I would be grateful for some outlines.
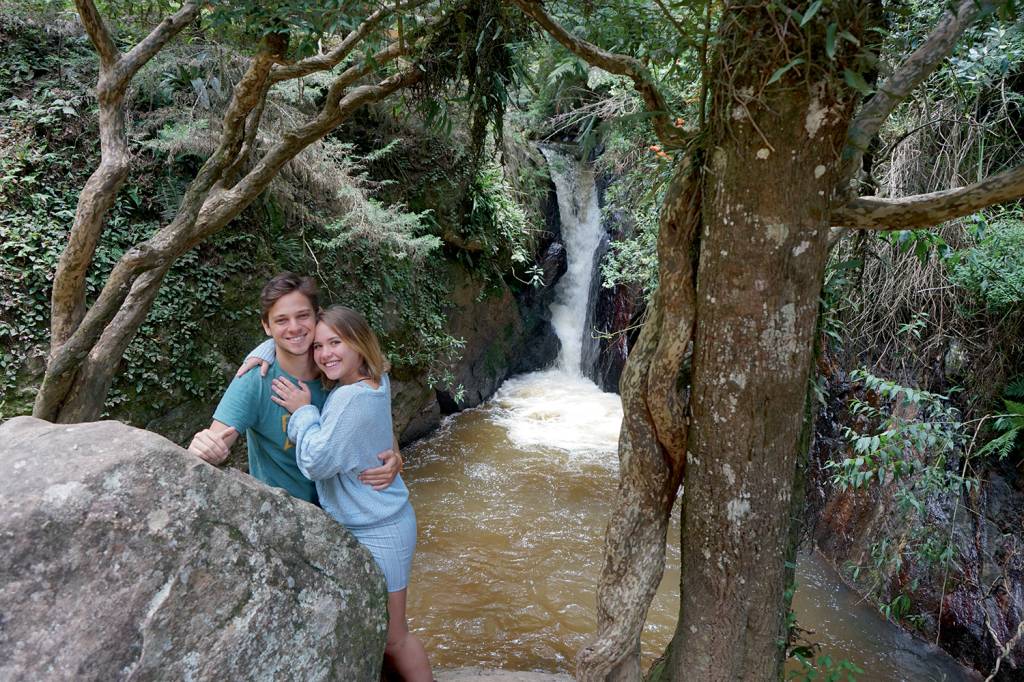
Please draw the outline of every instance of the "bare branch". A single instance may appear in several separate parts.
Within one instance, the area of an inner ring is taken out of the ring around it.
[[[107,69],[113,68],[121,56],[106,25],[92,0],[75,0],[75,4],[84,27],[99,55],[102,68]]]
[[[244,123],[244,132],[239,150],[234,159],[224,171],[221,182],[226,186],[232,185],[235,179],[250,156],[254,148],[265,108],[267,97],[271,85],[269,77],[264,84],[254,109],[249,114]]]
[[[850,178],[854,176],[871,141],[895,107],[910,95],[942,62],[951,52],[957,41],[963,33],[981,13],[989,11],[994,5],[993,0],[962,0],[955,13],[946,11],[936,26],[919,47],[898,65],[892,75],[881,84],[875,94],[864,106],[850,127],[844,152],[844,173],[841,177]]]
[[[666,100],[655,84],[650,73],[640,61],[630,56],[609,52],[571,34],[543,9],[536,0],[512,0],[521,10],[566,48],[592,65],[614,74],[626,76],[632,79],[636,89],[643,99],[647,108],[652,114],[652,124],[659,139],[666,148],[681,148],[687,145],[688,139],[680,130],[674,127]]]
[[[275,83],[301,77],[315,72],[329,70],[340,64],[380,23],[396,12],[410,10],[425,4],[429,0],[416,0],[406,3],[399,3],[378,9],[352,31],[333,50],[300,61],[294,64],[275,68],[271,76],[271,82]]]
[[[662,0],[655,0],[655,3],[660,9],[665,16],[673,25],[681,36],[688,37],[688,32],[680,20],[674,16]]]
[[[1024,197],[1024,165],[965,187],[895,199],[888,199],[876,197],[862,197],[855,199],[842,208],[832,213],[832,223],[838,226],[863,229],[892,230],[920,228],[934,226],[946,221],[973,213],[986,207]]]
[[[368,76],[379,67],[407,54],[406,47],[398,42],[394,42],[374,55],[373,59],[367,62],[353,65],[344,71],[331,83],[327,95],[328,102],[338,102],[347,88],[362,79]]]
[[[114,267],[95,303],[85,312],[74,308],[74,324],[61,323],[60,329],[68,338],[57,341],[58,322],[55,315],[68,315],[69,306],[78,305],[80,300],[71,300],[55,278],[52,308],[55,314],[51,359],[33,407],[33,415],[50,421],[56,416],[87,354],[124,302],[139,275],[153,269],[164,267],[193,245],[182,248],[183,237],[195,223],[211,189],[220,178],[225,167],[236,157],[242,142],[246,117],[257,104],[260,93],[266,93],[265,84],[273,64],[279,59],[285,43],[279,36],[266,39],[262,52],[255,57],[246,73],[236,86],[224,118],[224,129],[219,147],[204,164],[186,191],[174,220],[148,240],[128,250]],[[83,281],[93,251],[85,261],[74,247],[74,233],[58,267],[58,275],[63,274],[65,288],[70,286],[72,274]],[[97,182],[115,183],[118,188],[128,168],[124,160],[120,177],[114,177],[112,170],[99,176]],[[123,111],[119,106],[115,112],[121,115],[118,153],[127,156],[123,138]],[[91,235],[94,247],[103,213],[90,209],[90,216],[96,218],[96,231]],[[108,208],[117,192],[107,186],[101,199]],[[97,203],[86,194],[91,186],[88,182],[78,209]],[[78,269],[64,271],[65,260],[72,261]],[[104,162],[89,182],[106,167]]]
[[[117,79],[122,81],[126,85],[137,72],[143,66],[186,26],[192,22],[199,14],[201,10],[201,3],[187,2],[174,14],[164,19],[142,40],[120,59],[115,69]]]
[[[204,205],[190,237],[189,249],[222,227],[253,201],[270,183],[283,166],[309,145],[318,140],[345,120],[352,112],[369,103],[379,101],[401,89],[410,87],[423,77],[423,73],[413,65],[374,85],[365,85],[354,88],[338,101],[327,101],[318,116],[306,124],[283,134],[280,141],[269,150],[242,179],[231,188],[214,193]]]
[[[96,90],[99,109],[100,162],[89,178],[79,196],[75,217],[68,235],[68,243],[63,252],[55,272],[51,301],[51,357],[73,333],[85,313],[85,279],[103,228],[104,217],[111,207],[129,171],[130,155],[125,130],[124,96],[127,86],[134,74],[174,36],[200,12],[200,4],[187,2],[178,12],[164,20],[127,55],[121,55],[92,0],[81,0],[76,3],[83,23],[100,56],[101,68]]]

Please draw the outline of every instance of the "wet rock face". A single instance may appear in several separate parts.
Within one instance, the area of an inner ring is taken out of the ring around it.
[[[951,540],[954,548],[954,563],[947,572],[941,563],[928,563],[911,554],[902,554],[901,567],[881,587],[883,600],[890,601],[900,594],[908,594],[918,623],[912,629],[929,641],[935,641],[955,658],[987,675],[1024,618],[1024,479],[1013,465],[976,463],[980,487],[958,499],[929,499],[925,505],[925,528],[932,529],[941,541]],[[852,563],[870,566],[873,548],[884,538],[897,538],[912,544],[921,531],[910,527],[892,484],[861,491],[832,489],[827,480],[832,474],[820,467],[832,453],[845,447],[837,434],[852,417],[830,402],[819,414],[811,460],[811,476],[807,490],[807,503],[815,517],[813,534],[817,548],[839,568]],[[1024,680],[1024,638],[1020,639],[1002,662],[996,680]],[[864,593],[875,587],[867,570],[854,585]],[[958,471],[962,463],[950,462]]]
[[[610,289],[600,286],[600,268],[596,268],[595,275],[594,295],[596,299],[593,326],[598,335],[597,353],[590,376],[604,391],[618,392],[620,379],[627,357],[639,334],[639,324],[645,308],[645,301],[641,288],[636,284],[626,285],[620,284]],[[609,243],[625,239],[634,232],[635,226],[631,217],[621,211],[615,211],[606,217],[605,228],[609,235]],[[609,178],[603,178],[599,186],[603,194]]]
[[[386,636],[386,596],[382,577],[371,557],[346,530],[318,509],[232,470],[216,470],[157,435],[110,421],[59,427],[25,416],[0,425],[0,562],[0,680],[233,679],[377,680]]]
[[[639,331],[637,326],[645,308],[642,292],[637,286],[618,285],[610,289],[601,288],[598,295],[595,317],[595,328],[600,333],[597,358],[594,367],[594,381],[605,391],[618,393],[619,389],[619,382],[629,353],[636,341]]]
[[[562,275],[564,275],[568,267],[566,250],[563,244],[556,242],[552,242],[547,248],[541,260],[540,265],[543,272],[543,285],[546,289],[552,287]]]
[[[449,332],[466,343],[454,371],[450,390],[439,390],[436,397],[440,413],[447,414],[476,406],[491,396],[505,379],[514,374],[537,370],[554,362],[559,346],[547,316],[551,287],[529,288],[518,295],[508,288],[487,288],[461,267],[453,267],[451,279],[455,285],[451,295],[452,306],[449,312]]]

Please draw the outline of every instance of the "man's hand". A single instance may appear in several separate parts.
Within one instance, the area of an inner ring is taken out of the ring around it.
[[[260,375],[265,377],[270,366],[270,363],[258,357],[247,357],[236,373],[236,377],[240,377],[252,369],[258,366],[260,367]]]
[[[403,467],[403,461],[401,455],[395,451],[390,449],[376,455],[382,462],[382,466],[365,470],[359,475],[359,479],[368,485],[372,486],[374,490],[382,490],[387,488],[401,471]]]
[[[210,429],[205,429],[197,433],[188,447],[189,451],[211,464],[220,465],[226,460],[230,452],[230,448],[238,434],[234,428],[230,427],[225,430],[217,431]]]

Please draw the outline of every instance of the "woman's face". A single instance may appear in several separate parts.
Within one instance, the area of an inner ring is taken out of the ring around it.
[[[364,363],[363,356],[349,346],[337,333],[333,328],[322,322],[317,322],[313,347],[313,358],[318,367],[328,379],[344,384],[354,383],[362,378],[361,368]]]

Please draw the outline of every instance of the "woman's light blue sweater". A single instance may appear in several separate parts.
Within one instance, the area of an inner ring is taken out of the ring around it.
[[[337,387],[329,395],[321,412],[313,405],[303,406],[294,412],[288,422],[288,436],[295,443],[297,464],[302,474],[315,482],[320,502],[325,511],[349,528],[372,526],[393,519],[408,503],[408,490],[399,475],[387,489],[379,491],[360,481],[356,476],[366,469],[382,465],[376,454],[393,447],[390,383],[386,373],[377,390],[362,382]]]

